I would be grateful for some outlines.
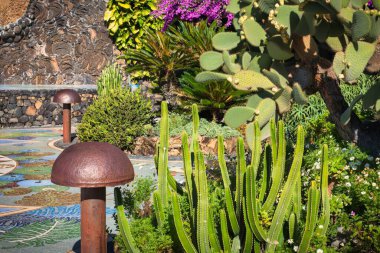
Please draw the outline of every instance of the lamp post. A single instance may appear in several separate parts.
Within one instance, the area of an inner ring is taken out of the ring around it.
[[[126,154],[118,148],[108,143],[92,142],[73,144],[63,151],[57,158],[53,165],[51,177],[51,181],[58,185],[77,187],[81,187],[81,253],[106,253],[106,226],[105,222],[106,216],[106,186],[114,186],[128,183],[134,179],[134,172],[132,164]]]
[[[63,105],[63,143],[67,144],[71,143],[71,104],[74,103],[80,103],[81,99],[79,95],[75,90],[69,89],[62,89],[57,92],[53,98],[53,102],[60,103],[64,104]]]

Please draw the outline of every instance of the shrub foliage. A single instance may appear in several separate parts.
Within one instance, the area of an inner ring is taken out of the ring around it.
[[[131,48],[141,49],[143,46],[143,38],[145,31],[159,30],[162,26],[162,20],[154,17],[150,13],[156,9],[156,0],[128,0],[124,1],[116,0],[109,0],[105,14],[104,19],[107,23],[110,35],[114,37],[117,47],[121,50],[125,50]]]
[[[141,96],[139,91],[132,92],[128,89],[122,88],[122,89],[110,91],[109,96],[100,96],[93,104],[88,107],[80,125],[78,127],[78,135],[81,141],[85,142],[90,141],[107,142],[117,146],[123,149],[131,149],[135,138],[145,133],[145,129],[144,126],[149,123],[151,116],[151,103]]]

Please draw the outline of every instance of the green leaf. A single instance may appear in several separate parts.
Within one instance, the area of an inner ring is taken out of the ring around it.
[[[118,5],[122,7],[122,8],[129,9],[131,8],[131,5],[128,3],[124,3],[118,2]]]

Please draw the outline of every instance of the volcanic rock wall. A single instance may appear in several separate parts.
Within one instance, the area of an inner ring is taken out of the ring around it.
[[[106,6],[106,0],[31,0],[24,16],[17,21],[0,28],[0,84],[94,84],[97,77],[105,65],[113,60],[118,52],[114,47],[103,22],[103,17]]]
[[[52,89],[39,88],[34,90],[5,90],[0,88],[0,128],[5,127],[28,127],[33,126],[58,125],[62,125],[62,104],[52,103],[52,99],[57,91]],[[72,123],[74,124],[80,122],[87,108],[97,96],[96,89],[80,88],[76,91],[81,95],[81,103],[75,104],[72,105]]]

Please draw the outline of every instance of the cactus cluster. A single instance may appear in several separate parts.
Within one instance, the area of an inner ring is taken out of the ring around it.
[[[306,220],[302,221],[305,214],[302,210],[301,183],[301,174],[300,170],[303,156],[304,134],[302,127],[298,127],[298,135],[292,165],[286,177],[286,144],[283,121],[279,121],[277,127],[274,119],[270,121],[270,134],[271,142],[262,147],[259,123],[254,121],[252,131],[252,156],[251,163],[247,165],[243,138],[238,138],[237,145],[236,181],[233,185],[226,165],[223,137],[218,137],[218,160],[222,178],[225,201],[218,211],[209,204],[209,196],[215,193],[209,191],[204,157],[199,147],[197,130],[199,125],[197,106],[193,105],[193,133],[190,143],[186,132],[182,134],[183,163],[185,180],[184,188],[178,185],[168,171],[167,163],[168,155],[168,123],[167,106],[165,101],[162,105],[162,112],[160,141],[155,160],[158,172],[158,187],[153,196],[156,218],[159,226],[170,224],[170,231],[173,237],[178,239],[183,249],[177,251],[194,252],[272,252],[282,248],[286,239],[292,239],[300,248],[299,252],[307,252],[310,245],[310,239],[316,234],[323,236],[326,232],[330,218],[328,186],[327,145],[322,148],[322,168],[319,182],[313,181],[309,190],[306,211]],[[119,190],[116,190],[118,221],[124,243],[129,252],[139,252],[131,235],[129,227],[121,206]],[[185,215],[179,201],[179,197],[187,199],[189,207],[189,214]],[[190,228],[185,229],[183,221],[184,217],[189,217]],[[266,215],[270,221],[270,225],[264,227],[262,217]]]
[[[303,64],[312,65],[317,59],[332,54],[333,68],[339,78],[350,82],[356,80],[363,71],[373,54],[380,35],[380,14],[378,10],[379,0],[373,1],[373,6],[368,6],[367,1],[349,0],[342,1],[337,0],[232,0],[226,9],[235,15],[233,22],[234,31],[224,32],[215,35],[212,41],[215,50],[206,52],[200,57],[201,66],[205,71],[196,76],[198,81],[227,79],[236,89],[252,91],[264,100],[272,100],[276,106],[275,110],[266,110],[267,115],[263,116],[267,121],[259,124],[264,127],[268,124],[268,120],[277,113],[281,115],[290,109],[291,102],[305,103],[307,98],[300,86],[289,75],[289,66],[296,67]],[[260,108],[253,108],[247,105],[251,110],[241,108],[229,110],[226,116],[227,124],[237,125],[233,117],[240,112],[245,116],[237,116],[242,122],[243,117],[249,121],[254,119],[255,111],[260,111]]]
[[[103,69],[101,74],[96,83],[97,85],[97,92],[99,96],[108,95],[111,90],[113,90],[118,89],[122,87],[122,76],[120,67],[115,64],[111,65],[109,65],[105,68]]]

